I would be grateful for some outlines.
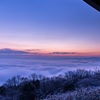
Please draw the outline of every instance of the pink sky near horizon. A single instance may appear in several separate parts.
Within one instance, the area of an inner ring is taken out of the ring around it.
[[[86,49],[82,51],[78,49],[74,50],[73,48],[73,50],[67,49],[63,48],[65,49],[56,49],[58,48],[54,49],[49,49],[45,48],[47,49],[43,48],[42,49],[40,48],[31,48],[29,45],[28,47],[24,45],[26,47],[23,47],[23,45],[20,45],[16,44],[18,45],[6,43],[0,43],[0,49],[8,49],[17,50],[26,51],[32,53],[36,53],[41,55],[42,53],[42,55],[53,56],[100,56],[100,50],[97,51],[93,49],[93,50],[88,49],[90,50]],[[63,54],[61,53],[65,53],[63,52],[70,53],[75,52],[75,54]],[[54,52],[58,52],[62,54],[50,54]]]
[[[47,54],[53,52],[77,52],[79,53],[75,55],[100,55],[100,13],[91,7],[90,8],[87,4],[80,0],[76,1],[70,0],[42,0],[44,1],[38,0],[24,0],[24,3],[20,0],[9,0],[11,1],[5,0],[0,0],[0,49],[5,48],[7,48],[19,50],[24,50],[31,49],[38,50],[39,53]]]

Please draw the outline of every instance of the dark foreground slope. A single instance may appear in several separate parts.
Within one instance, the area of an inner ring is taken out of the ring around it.
[[[42,100],[40,99],[45,100],[43,99],[48,100],[100,100],[100,72],[99,70],[95,71],[77,70],[75,71],[70,71],[66,73],[63,76],[61,75],[53,77],[50,78],[39,75],[33,74],[29,77],[28,78],[26,77],[15,76],[10,79],[8,79],[6,83],[1,86],[0,87],[0,100]]]

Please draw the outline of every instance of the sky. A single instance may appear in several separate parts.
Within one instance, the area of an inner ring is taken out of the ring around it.
[[[96,54],[100,54],[100,13],[81,0],[0,0],[0,49],[5,48],[17,49],[22,50],[30,50],[44,52],[56,52],[57,54],[63,52],[72,52],[85,53]]]

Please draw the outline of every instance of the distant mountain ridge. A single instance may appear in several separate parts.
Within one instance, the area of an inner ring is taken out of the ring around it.
[[[13,54],[17,55],[30,54],[29,52],[19,50],[15,50],[6,48],[2,49],[0,49],[0,55],[7,54],[12,54],[15,55]]]

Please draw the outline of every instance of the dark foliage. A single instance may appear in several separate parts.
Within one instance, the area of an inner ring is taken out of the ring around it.
[[[6,88],[3,86],[1,86],[0,89],[0,94],[4,96],[6,95]]]
[[[100,86],[100,71],[98,70],[94,72],[92,71],[81,70],[77,70],[75,71],[71,71],[67,72],[64,76],[60,75],[56,77],[52,77],[50,78],[39,75],[33,74],[34,75],[30,75],[32,76],[28,78],[25,77],[15,76],[7,81],[4,85],[0,87],[0,94],[3,98],[10,98],[8,99],[7,100],[38,100],[45,98],[46,96],[55,94],[67,92],[76,90],[77,89],[85,88],[87,87]],[[3,99],[5,100],[6,100],[6,99]]]
[[[20,91],[21,93],[19,97],[19,100],[35,100],[35,94],[36,88],[35,90],[35,85],[29,82],[27,83],[25,83],[25,84],[21,86]]]

